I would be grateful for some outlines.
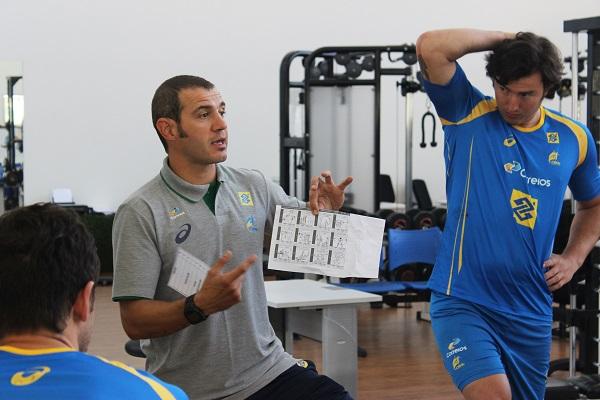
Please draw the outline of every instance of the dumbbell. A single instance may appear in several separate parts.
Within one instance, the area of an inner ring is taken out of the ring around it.
[[[380,210],[376,211],[374,215],[376,218],[385,219],[391,214],[394,213],[394,210],[390,209],[378,209]]]
[[[438,227],[442,230],[444,229],[446,218],[447,210],[444,208],[434,208],[431,212],[432,214],[434,225]]]
[[[406,214],[410,220],[412,229],[420,229],[429,228],[435,225],[434,218],[431,211],[422,210],[416,209],[411,209],[406,212]]]
[[[413,217],[412,224],[415,229],[422,229],[431,228],[434,224],[434,219],[432,213],[428,211],[420,211]]]
[[[395,212],[388,215],[386,219],[386,229],[410,229],[411,224],[409,218],[406,214],[400,213],[395,213]]]

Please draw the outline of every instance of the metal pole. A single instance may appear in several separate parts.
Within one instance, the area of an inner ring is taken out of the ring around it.
[[[14,107],[14,85],[16,82],[15,77],[7,77],[7,101],[8,121],[7,125],[8,131],[8,160],[7,171],[11,171],[15,169],[16,160],[15,153],[15,130]]]
[[[374,151],[373,155],[374,171],[374,203],[372,212],[375,212],[380,209],[380,189],[381,191],[380,185],[381,139],[381,59],[381,51],[375,51],[375,58],[376,62],[374,68],[375,85],[373,89],[374,101]]]
[[[413,93],[410,91],[406,93],[405,114],[406,139],[405,146],[405,213],[412,208],[412,144],[413,112]],[[408,76],[406,80],[411,80],[412,76]]]
[[[571,62],[572,84],[572,118],[577,120],[578,108],[578,32],[574,32],[572,35],[572,53]]]
[[[571,60],[572,86],[572,108],[571,112],[573,120],[577,120],[578,110],[578,32],[573,32],[572,37],[572,55]],[[576,327],[573,323],[570,328],[569,337],[570,348],[569,351],[569,377],[574,377],[576,370]],[[576,309],[576,294],[570,294],[570,308],[572,312]],[[571,209],[573,214],[575,211],[575,201],[573,196],[571,194]],[[571,285],[576,285],[576,282],[572,282]],[[571,290],[576,290],[575,287]]]
[[[577,356],[576,339],[576,327],[573,323],[570,328],[569,337],[569,346],[570,344],[569,353],[569,377],[574,377],[576,370],[576,362]],[[574,312],[576,308],[576,294],[570,294],[570,311]],[[572,282],[571,285],[576,285],[576,282]]]
[[[571,88],[572,106],[571,115],[574,120],[578,120],[578,104],[579,106],[578,97],[578,32],[573,32],[572,37],[572,46],[571,67],[572,81]],[[571,208],[573,214],[575,211],[576,204],[573,196],[571,194]]]
[[[400,114],[399,110],[400,106],[400,87],[397,83],[396,88],[396,108],[395,106],[396,113],[395,118],[396,148],[395,155],[396,153],[395,162],[395,181],[394,194],[395,192],[394,201],[394,210],[398,212],[398,203],[400,202],[398,194],[400,188],[399,184],[400,176],[399,164],[400,165],[399,159],[400,147]],[[406,208],[403,212],[407,212]]]

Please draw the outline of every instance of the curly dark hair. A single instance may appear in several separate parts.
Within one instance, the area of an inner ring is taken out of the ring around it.
[[[519,32],[514,39],[505,39],[486,56],[486,72],[488,76],[503,85],[530,75],[536,72],[540,72],[545,92],[545,97],[553,98],[556,90],[559,86],[563,72],[563,67],[561,54],[555,45],[547,39],[530,32]]]
[[[65,328],[67,319],[78,294],[89,281],[97,282],[100,266],[94,239],[75,213],[52,204],[36,204],[8,212],[0,217],[0,338],[9,334],[16,334],[46,329],[60,334]]]
[[[157,119],[165,117],[172,119],[178,123],[180,122],[181,105],[179,99],[179,92],[184,89],[193,88],[202,88],[209,90],[214,89],[214,84],[203,78],[189,75],[180,75],[171,78],[162,83],[156,90],[152,100],[151,108],[153,125],[165,150],[168,150],[166,141],[162,136],[156,126]]]

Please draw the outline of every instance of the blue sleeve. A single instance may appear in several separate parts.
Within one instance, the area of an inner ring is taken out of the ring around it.
[[[472,86],[460,65],[456,62],[456,69],[454,75],[448,83],[443,85],[434,84],[426,80],[423,81],[425,90],[435,107],[438,116],[443,119],[452,122],[457,122],[467,116],[480,101],[486,98],[479,90]]]
[[[585,131],[587,139],[587,146],[585,158],[582,164],[576,168],[570,178],[569,185],[575,199],[579,201],[585,201],[593,199],[598,196],[600,196],[600,171],[598,168],[598,162],[595,142],[589,130],[583,124],[579,124]]]

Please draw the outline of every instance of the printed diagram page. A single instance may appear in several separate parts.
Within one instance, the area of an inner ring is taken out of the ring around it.
[[[355,277],[374,278],[378,276],[383,234],[385,221],[381,219],[333,211],[321,211],[315,217],[309,209],[291,208],[277,206],[276,210],[268,264],[269,269],[316,274],[338,277]]]

